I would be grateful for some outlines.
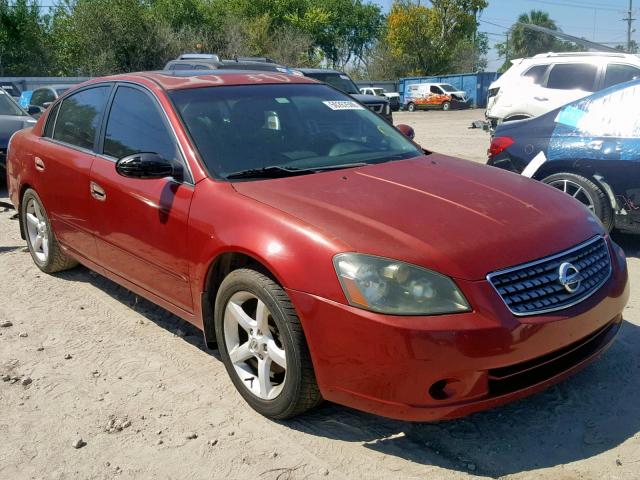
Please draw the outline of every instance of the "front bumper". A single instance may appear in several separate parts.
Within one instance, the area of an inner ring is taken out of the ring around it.
[[[595,358],[610,345],[622,322],[621,313],[629,297],[628,277],[625,260],[612,251],[613,272],[611,278],[596,294],[575,306],[549,315],[515,318],[487,281],[456,282],[475,309],[470,313],[427,317],[379,315],[295,290],[287,290],[300,315],[309,345],[320,390],[325,399],[354,408],[392,418],[414,421],[429,421],[455,418],[512,401],[541,390],[577,371]]]

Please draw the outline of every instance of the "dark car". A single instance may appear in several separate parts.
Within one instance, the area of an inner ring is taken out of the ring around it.
[[[393,123],[391,107],[389,102],[385,97],[361,94],[359,89],[355,83],[346,73],[327,69],[311,69],[303,68],[296,70],[306,76],[321,81],[328,84],[349,95],[379,115],[390,123]]]
[[[184,71],[207,70],[217,70],[221,69],[232,70],[253,70],[265,72],[275,72],[291,74],[295,72],[267,57],[237,57],[233,59],[220,59],[218,55],[212,54],[183,54],[177,59],[169,61],[164,68],[165,71]]]
[[[38,118],[45,111],[47,107],[65,93],[72,85],[52,85],[38,88],[33,91],[27,111],[31,115],[35,118]]]
[[[2,89],[0,89],[0,188],[5,187],[6,160],[7,148],[11,136],[17,131],[35,124],[35,120],[24,111],[11,96]]]
[[[508,122],[498,125],[490,147],[488,164],[518,173],[538,180],[560,189],[586,205],[602,222],[610,230],[614,228],[640,234],[640,81],[632,81],[609,88],[532,119]]]

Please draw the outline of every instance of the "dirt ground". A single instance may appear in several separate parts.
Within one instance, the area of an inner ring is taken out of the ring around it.
[[[254,413],[235,391],[216,352],[206,352],[200,333],[179,319],[82,267],[56,276],[43,275],[32,262],[20,238],[14,212],[0,210],[0,325],[8,321],[14,325],[0,328],[0,377],[8,376],[10,381],[0,381],[0,480],[43,479],[326,479],[455,479],[485,477],[517,479],[599,480],[640,478],[640,272],[640,238],[616,235],[628,254],[633,287],[625,322],[616,343],[600,360],[564,383],[517,403],[451,422],[416,424],[388,420],[327,403],[309,414],[288,422],[272,422]],[[418,140],[429,149],[482,161],[487,145],[487,133],[466,129],[472,120],[483,118],[480,111],[399,113],[396,120],[416,127]],[[71,445],[81,438],[87,444],[78,450]],[[0,201],[6,201],[6,192],[0,192]]]

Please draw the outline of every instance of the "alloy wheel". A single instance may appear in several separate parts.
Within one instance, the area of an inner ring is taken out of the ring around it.
[[[226,348],[235,373],[240,379],[245,387],[255,396],[263,400],[271,400],[275,398],[282,392],[286,379],[286,371],[287,367],[286,354],[279,330],[265,303],[252,293],[245,291],[241,291],[234,294],[227,303],[224,313],[224,339]]]
[[[47,221],[40,204],[35,198],[30,198],[27,204],[26,211],[26,221],[27,235],[30,246],[37,260],[43,264],[47,262],[49,255],[49,231]]]
[[[556,179],[548,184],[560,190],[576,199],[585,205],[591,212],[595,212],[595,207],[593,199],[588,191],[583,187],[575,182],[567,179]]]

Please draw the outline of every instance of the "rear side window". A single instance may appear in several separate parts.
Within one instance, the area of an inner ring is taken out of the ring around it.
[[[547,88],[565,90],[572,90],[576,89],[590,92],[594,92],[594,85],[597,72],[597,66],[589,64],[572,63],[574,64],[557,64],[552,66],[549,75],[547,83]]]
[[[45,89],[39,89],[34,92],[31,99],[31,105],[39,106],[42,107],[45,103],[52,102],[56,99],[54,92],[47,88]]]
[[[609,64],[606,71],[603,88],[605,88],[638,78],[640,78],[640,69],[629,65],[617,64]]]
[[[541,85],[548,67],[548,65],[538,65],[532,67],[526,71],[523,75],[523,77],[530,78],[534,84]]]
[[[57,103],[50,112],[47,117],[47,122],[44,131],[43,136],[45,137],[52,138],[56,117],[58,113],[61,103]]]
[[[93,149],[96,135],[111,87],[107,86],[101,86],[80,91],[68,97],[62,102],[58,112],[53,139],[86,149]]]
[[[104,154],[119,159],[139,152],[156,153],[166,160],[175,160],[179,158],[173,134],[169,129],[163,119],[162,114],[154,99],[144,92],[134,88],[119,86],[114,98],[107,123],[104,144]]]

